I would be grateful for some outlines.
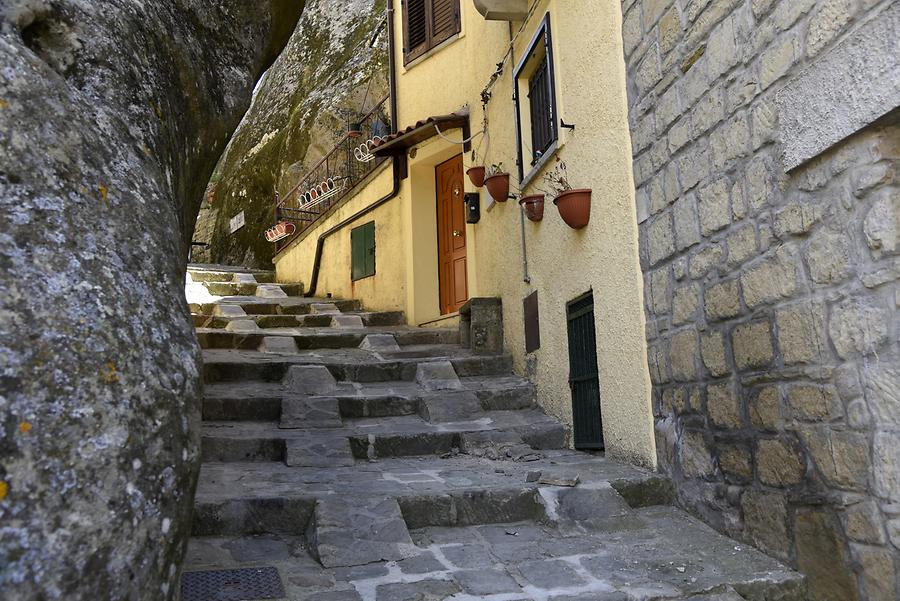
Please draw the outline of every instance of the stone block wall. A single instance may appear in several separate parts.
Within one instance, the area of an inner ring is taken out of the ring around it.
[[[649,369],[653,383],[659,465],[676,480],[679,502],[721,531],[752,544],[800,569],[809,576],[810,598],[819,601],[894,601],[900,597],[900,324],[900,110],[900,70],[897,66],[900,2],[870,0],[623,0],[623,30],[647,323]]]

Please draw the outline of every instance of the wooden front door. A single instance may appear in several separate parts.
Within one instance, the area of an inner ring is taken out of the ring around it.
[[[463,170],[463,157],[460,155],[436,167],[436,181],[440,300],[441,315],[457,312],[468,299],[467,278],[466,226],[465,213]]]

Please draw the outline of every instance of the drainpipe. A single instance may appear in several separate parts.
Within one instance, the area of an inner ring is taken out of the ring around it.
[[[312,272],[309,283],[309,288],[304,296],[310,298],[315,295],[321,264],[325,240],[346,226],[374,210],[397,196],[400,190],[400,162],[402,158],[398,156],[392,157],[393,184],[391,192],[332,227],[318,236]],[[391,126],[392,132],[396,132],[398,115],[396,74],[394,13],[393,0],[388,0],[386,13],[388,40]]]
[[[528,267],[528,258],[527,249],[524,211],[520,205],[519,214],[520,212],[520,231],[523,260],[523,282],[527,284],[531,283]],[[512,22],[509,22],[508,28],[510,44],[510,64],[512,76],[512,85],[514,91],[516,86],[514,65],[515,65],[514,49],[512,43],[514,38]],[[518,115],[516,109],[515,98],[513,98],[513,110],[514,114]]]

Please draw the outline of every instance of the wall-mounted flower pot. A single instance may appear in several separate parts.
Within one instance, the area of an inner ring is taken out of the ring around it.
[[[509,173],[499,173],[486,177],[484,180],[484,184],[493,199],[498,202],[506,202],[509,195]]]
[[[362,136],[362,128],[360,123],[351,123],[348,128],[347,135],[351,138],[355,139]]]
[[[574,229],[580,229],[585,227],[589,223],[592,189],[573,189],[560,193],[553,202],[557,207],[561,217],[568,226]]]
[[[544,194],[538,194],[536,195],[530,195],[522,197],[519,202],[523,209],[527,218],[534,222],[538,222],[542,220],[544,211]]]
[[[484,187],[485,175],[485,166],[473,166],[466,171],[469,178],[473,185],[479,188]]]

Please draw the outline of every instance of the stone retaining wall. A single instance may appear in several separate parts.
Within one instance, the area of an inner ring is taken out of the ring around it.
[[[653,381],[659,463],[677,482],[680,502],[714,526],[796,566],[808,575],[813,600],[897,600],[900,568],[900,379],[897,308],[900,304],[900,247],[896,233],[900,224],[900,127],[896,108],[900,103],[897,37],[900,8],[895,2],[868,0],[623,0],[623,36],[626,56],[642,266],[644,274],[650,373]]]

